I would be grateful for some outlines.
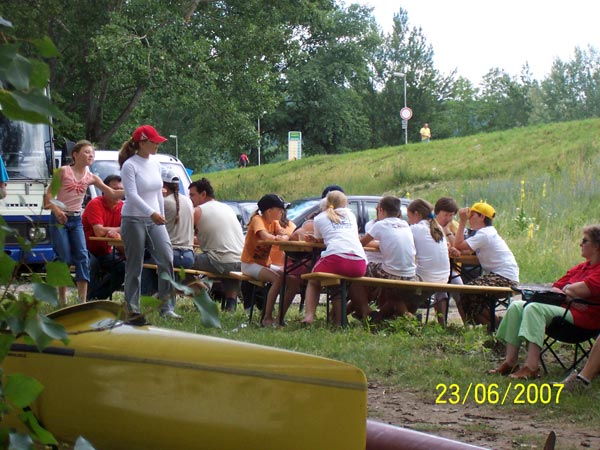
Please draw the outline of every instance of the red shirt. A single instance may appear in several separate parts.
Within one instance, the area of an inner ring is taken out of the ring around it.
[[[105,242],[91,241],[89,238],[95,235],[93,228],[94,225],[100,225],[106,227],[120,227],[121,221],[121,212],[123,201],[119,201],[115,207],[111,210],[108,205],[106,198],[103,196],[98,196],[90,201],[86,206],[82,215],[82,220],[87,247],[90,252],[96,256],[103,256],[112,252],[112,247]]]
[[[554,287],[561,289],[568,284],[583,281],[591,292],[590,297],[584,300],[600,304],[600,263],[592,265],[588,261],[572,267],[567,273],[553,284]],[[596,329],[600,328],[600,306],[592,306],[580,305],[583,309],[573,307],[570,309],[576,326],[588,329]]]

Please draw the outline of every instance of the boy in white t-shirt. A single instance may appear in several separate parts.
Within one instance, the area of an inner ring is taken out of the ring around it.
[[[416,251],[412,233],[407,222],[400,217],[400,200],[393,196],[385,196],[380,201],[377,207],[377,220],[361,239],[361,243],[365,246],[374,240],[378,240],[382,263],[368,263],[367,276],[389,279],[416,281]],[[357,311],[361,317],[370,316],[372,320],[377,321],[395,315],[409,313],[410,300],[406,298],[406,293],[392,289],[382,289],[380,300],[379,311],[373,313],[368,305],[368,291],[359,285],[351,288],[350,294]]]

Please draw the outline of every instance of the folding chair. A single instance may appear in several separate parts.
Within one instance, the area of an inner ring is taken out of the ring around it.
[[[592,330],[579,327],[569,322],[565,318],[572,304],[582,304],[591,307],[600,307],[599,304],[590,302],[583,299],[575,298],[567,306],[563,315],[554,317],[551,322],[546,328],[546,335],[540,357],[542,366],[546,374],[547,369],[542,356],[547,353],[551,354],[567,373],[574,369],[588,356],[594,341],[600,333],[600,328]],[[553,346],[558,342],[574,345],[574,350],[572,362],[565,364]]]

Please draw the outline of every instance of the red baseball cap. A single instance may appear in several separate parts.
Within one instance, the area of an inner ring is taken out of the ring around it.
[[[146,140],[159,144],[164,142],[168,139],[162,136],[161,136],[153,126],[149,125],[142,125],[135,130],[133,134],[133,138],[135,142],[138,142]]]

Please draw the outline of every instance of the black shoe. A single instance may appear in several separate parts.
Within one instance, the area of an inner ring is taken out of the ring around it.
[[[236,309],[237,304],[237,300],[232,298],[230,298],[226,300],[225,306],[225,310],[228,312],[234,312]]]
[[[131,313],[125,322],[125,323],[130,325],[139,326],[150,325],[150,322],[148,322],[144,315],[140,313]]]

